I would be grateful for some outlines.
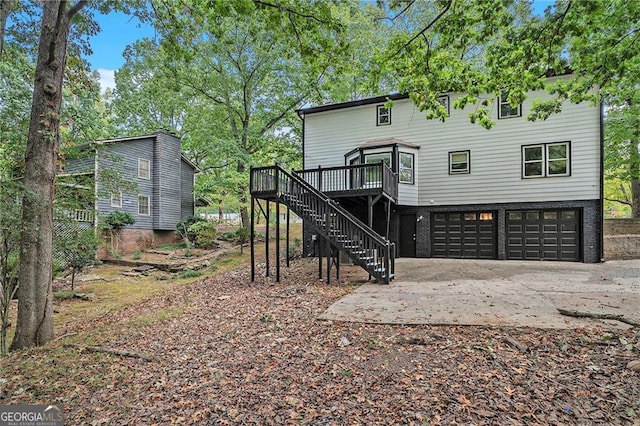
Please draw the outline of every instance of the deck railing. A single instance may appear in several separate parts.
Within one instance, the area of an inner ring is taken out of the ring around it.
[[[397,175],[383,162],[371,164],[363,164],[325,168],[309,169],[295,171],[295,173],[317,190],[321,192],[346,192],[377,189],[396,201],[398,196],[398,182]]]
[[[271,195],[277,197],[310,225],[316,232],[329,240],[331,244],[346,252],[352,259],[380,281],[387,283],[392,279],[395,268],[395,245],[378,234],[340,206],[325,194],[319,191],[296,174],[291,174],[278,166],[252,168],[250,185],[252,194],[257,197]]]
[[[67,215],[73,220],[79,222],[94,222],[94,211],[86,209],[82,210],[83,209],[72,210],[67,212]]]

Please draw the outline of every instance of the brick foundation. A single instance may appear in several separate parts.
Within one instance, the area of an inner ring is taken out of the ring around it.
[[[577,208],[581,211],[582,225],[580,232],[582,240],[582,260],[586,263],[596,263],[602,261],[601,250],[601,225],[602,217],[599,200],[586,200],[582,201],[544,202],[517,203],[483,204],[444,206],[393,206],[389,234],[390,239],[398,248],[400,214],[410,213],[423,217],[416,225],[416,257],[432,257],[431,236],[431,214],[435,212],[478,211],[493,211],[497,213],[497,257],[501,260],[506,259],[506,212],[510,210],[545,209]],[[374,207],[374,229],[383,236],[386,232],[385,213],[383,206],[378,205]],[[313,232],[310,227],[304,226],[304,255],[309,256],[317,256],[317,243],[311,240]],[[362,209],[366,209],[366,204],[359,208],[351,209],[352,213],[358,217],[362,216]]]
[[[142,250],[161,245],[180,241],[181,237],[174,231],[156,231],[148,229],[125,228],[121,230],[117,238],[119,239],[117,246],[118,255],[128,255],[138,250]],[[98,249],[98,259],[107,259],[111,257],[108,247],[112,246],[108,232],[104,237],[105,243]]]

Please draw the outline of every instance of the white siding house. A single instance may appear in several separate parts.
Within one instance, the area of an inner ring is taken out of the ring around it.
[[[299,113],[303,123],[304,170],[344,166],[357,162],[386,161],[396,174],[398,181],[398,195],[392,210],[389,238],[398,243],[401,256],[436,257],[563,260],[596,262],[602,259],[602,158],[601,107],[585,104],[564,103],[562,112],[544,121],[531,122],[526,119],[533,100],[548,98],[546,92],[532,92],[517,111],[503,104],[503,111],[513,116],[498,118],[499,100],[493,101],[491,114],[496,124],[490,131],[470,122],[469,115],[474,106],[461,110],[450,108],[450,117],[444,121],[428,120],[406,96],[396,95],[301,109]],[[449,92],[444,99],[450,105],[460,95]],[[392,108],[384,107],[388,97],[394,100]],[[374,217],[373,224],[381,230],[380,220]],[[373,216],[385,216],[378,208]],[[357,202],[350,207],[358,212]]]

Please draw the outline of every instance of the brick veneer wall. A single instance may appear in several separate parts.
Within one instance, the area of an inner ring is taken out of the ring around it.
[[[513,203],[495,204],[425,207],[412,208],[416,213],[423,216],[423,220],[417,223],[417,257],[432,257],[431,248],[431,212],[479,211],[492,211],[497,212],[497,242],[498,259],[506,260],[506,212],[512,210],[545,209],[576,208],[581,209],[583,226],[581,232],[583,243],[583,260],[587,263],[601,262],[600,246],[601,236],[600,227],[601,219],[600,204],[598,200],[588,200],[586,201],[549,202],[523,203]]]
[[[120,255],[127,255],[132,253],[137,250],[143,250],[152,247],[179,241],[181,237],[174,231],[155,231],[147,229],[125,228],[119,234],[118,251]],[[104,247],[100,247],[98,254],[98,259],[108,259],[110,256],[109,250]],[[109,236],[105,234],[105,245],[110,246]]]
[[[587,200],[583,201],[547,202],[523,203],[485,204],[446,206],[394,206],[390,227],[390,240],[398,245],[399,219],[400,213],[415,213],[417,217],[422,216],[421,220],[416,224],[416,257],[432,257],[431,246],[431,212],[478,211],[492,211],[497,212],[497,229],[498,259],[506,260],[506,212],[512,210],[545,209],[578,208],[582,213],[582,220],[583,226],[581,230],[583,249],[582,255],[585,263],[596,263],[602,261],[601,248],[601,227],[602,217],[599,200]],[[304,227],[304,255],[317,255],[314,251],[314,245],[310,238],[313,233],[310,227]],[[373,214],[379,216],[382,212],[377,212]]]

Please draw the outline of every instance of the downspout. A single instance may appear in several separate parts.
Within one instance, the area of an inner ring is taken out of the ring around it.
[[[305,119],[304,112],[301,110],[297,110],[296,112],[299,118],[302,122],[302,170],[306,170],[305,161],[305,157],[306,159],[305,152]]]
[[[603,262],[605,261],[604,254],[604,105],[601,101],[600,106],[600,169],[600,195],[599,199],[600,219],[600,261]]]

